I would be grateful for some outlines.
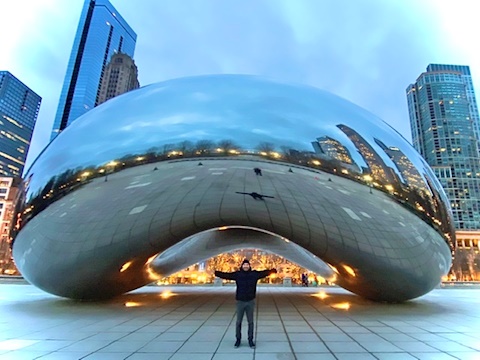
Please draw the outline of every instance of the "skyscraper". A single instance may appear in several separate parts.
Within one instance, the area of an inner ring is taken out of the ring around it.
[[[0,71],[0,176],[21,177],[34,128],[37,119],[41,101],[41,97],[15,77],[9,71]]]
[[[134,89],[139,88],[138,75],[137,67],[131,57],[123,53],[115,53],[112,57],[105,70],[105,73],[102,80],[101,85],[98,102],[100,104],[114,97]]]
[[[479,118],[476,103],[472,104],[474,97],[473,86],[469,80],[470,72],[468,66],[430,64],[426,71],[419,76],[415,84],[411,84],[406,89],[412,136],[414,146],[436,173],[450,201],[456,230],[473,230],[480,229],[480,165],[479,148],[475,120]]]
[[[101,83],[108,60],[115,52],[122,52],[133,58],[136,41],[136,34],[108,0],[85,0],[70,57],[53,127],[51,138],[52,139],[79,117],[98,104]]]
[[[452,71],[459,72],[466,86],[467,98],[469,104],[471,119],[473,120],[474,128],[476,135],[477,139],[480,140],[480,118],[477,104],[474,90],[472,78],[469,66],[457,65],[435,64],[430,64],[427,68],[427,72],[442,71]]]

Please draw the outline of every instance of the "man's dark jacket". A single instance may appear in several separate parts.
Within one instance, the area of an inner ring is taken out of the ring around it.
[[[258,280],[276,272],[275,270],[265,270],[261,271],[251,270],[245,271],[242,269],[235,272],[226,273],[226,272],[215,271],[215,276],[225,279],[230,280],[235,280],[237,285],[236,292],[236,300],[245,301],[249,301],[254,299],[256,295],[256,286]]]

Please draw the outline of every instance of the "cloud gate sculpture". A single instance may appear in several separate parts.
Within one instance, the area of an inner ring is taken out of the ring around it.
[[[17,223],[12,231],[14,259],[20,271],[29,282],[50,293],[76,299],[108,298],[135,289],[199,261],[223,252],[241,248],[260,248],[279,254],[327,278],[358,295],[378,301],[403,301],[423,295],[435,287],[450,268],[454,235],[448,201],[434,173],[411,145],[383,121],[346,100],[312,87],[278,83],[257,77],[238,75],[218,75],[177,79],[147,86],[115,98],[88,112],[63,132],[41,153],[25,175],[23,188],[17,206]]]

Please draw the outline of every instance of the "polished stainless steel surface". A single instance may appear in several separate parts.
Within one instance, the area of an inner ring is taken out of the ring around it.
[[[64,297],[89,298],[108,297],[139,287],[174,270],[176,265],[165,266],[161,254],[187,238],[182,255],[185,263],[198,261],[221,252],[224,235],[212,235],[224,229],[249,232],[262,230],[254,244],[268,249],[267,233],[306,249],[303,263],[312,268],[312,260],[322,268],[328,263],[338,284],[360,295],[377,300],[400,301],[420,296],[436,286],[451,264],[451,246],[454,234],[447,199],[432,171],[410,144],[379,118],[343,99],[312,87],[278,83],[257,77],[237,75],[218,75],[178,79],[144,87],[113,99],[90,111],[60,134],[40,155],[25,175],[25,190],[18,204],[18,221],[14,232],[14,257],[21,272],[30,282],[45,290]],[[248,244],[238,235],[235,248],[243,248]],[[209,232],[216,241],[206,241]]]

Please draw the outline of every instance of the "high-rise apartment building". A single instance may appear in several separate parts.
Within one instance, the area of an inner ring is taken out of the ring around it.
[[[136,42],[136,34],[108,0],[85,0],[70,57],[53,127],[51,138],[52,139],[79,117],[97,105],[99,100],[101,82],[104,75],[106,66],[108,61],[115,52],[124,53],[133,58]]]
[[[472,78],[469,66],[459,65],[435,64],[430,64],[427,68],[427,72],[444,71],[452,71],[460,73],[463,80],[465,84],[467,95],[467,99],[469,104],[471,119],[473,120],[474,128],[476,134],[476,138],[480,140],[480,118],[474,90]]]
[[[139,88],[138,71],[133,59],[129,55],[122,53],[117,53],[112,56],[109,64],[107,65],[101,84],[98,102],[100,104],[114,97],[127,92],[131,90]]]
[[[0,71],[0,176],[4,176],[21,177],[34,128],[37,119],[41,101],[41,97],[34,92],[9,72],[7,71]]]
[[[433,64],[428,66],[427,71],[420,75],[415,84],[411,84],[406,88],[412,136],[414,146],[436,173],[450,201],[454,219],[456,230],[473,230],[480,229],[480,166],[479,145],[475,121],[478,117],[477,103],[471,104],[475,97],[468,66],[446,65]]]

